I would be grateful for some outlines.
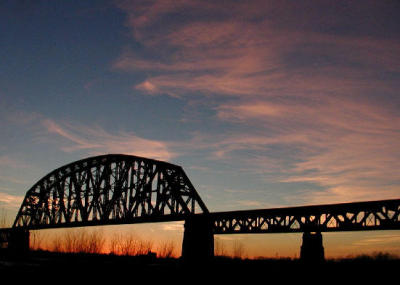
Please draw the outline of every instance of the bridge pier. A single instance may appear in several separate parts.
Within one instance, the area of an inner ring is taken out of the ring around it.
[[[213,222],[208,215],[196,215],[185,220],[184,230],[184,234],[182,246],[182,258],[185,263],[206,263],[211,260],[214,256],[214,243],[213,226]]]
[[[30,239],[30,233],[28,230],[11,228],[6,228],[8,229],[1,229],[0,234],[0,248],[6,249],[10,251],[10,252],[17,253],[17,254],[24,253],[29,251]]]
[[[316,263],[321,262],[325,260],[324,254],[324,250],[322,236],[321,232],[304,232],[303,235],[303,239],[300,254],[300,259],[303,261],[308,262],[312,262]]]

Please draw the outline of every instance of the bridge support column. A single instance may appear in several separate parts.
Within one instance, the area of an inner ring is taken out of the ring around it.
[[[214,256],[214,242],[213,227],[212,220],[208,216],[204,215],[200,215],[191,217],[185,220],[185,225],[183,241],[182,248],[182,258],[185,263],[206,263],[211,260]]]
[[[8,249],[16,253],[25,253],[29,251],[30,239],[30,233],[28,230],[20,229],[11,229],[9,233],[8,245]]]
[[[325,257],[324,256],[324,249],[323,245],[322,234],[319,232],[312,233],[310,232],[304,232],[303,235],[303,240],[300,253],[300,258],[302,261],[309,262],[320,262],[324,261]]]

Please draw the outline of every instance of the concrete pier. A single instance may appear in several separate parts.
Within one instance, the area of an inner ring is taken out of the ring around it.
[[[303,240],[300,253],[300,258],[302,261],[309,262],[323,262],[325,259],[324,255],[324,251],[322,235],[320,232],[304,232],[303,235]]]
[[[210,261],[214,256],[214,242],[213,227],[212,220],[206,215],[197,215],[189,218],[185,220],[185,225],[183,241],[182,248],[182,258],[185,263],[201,263]]]

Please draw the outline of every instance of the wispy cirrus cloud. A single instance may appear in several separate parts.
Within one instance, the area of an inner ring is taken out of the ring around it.
[[[230,3],[230,9],[227,13],[224,4],[209,3],[205,5],[196,1],[174,3],[161,1],[153,1],[144,5],[137,3],[120,5],[128,15],[128,25],[134,32],[136,39],[146,45],[154,57],[145,57],[132,51],[123,53],[114,63],[113,67],[122,70],[151,71],[145,82],[153,87],[149,92],[154,92],[155,88],[161,93],[190,96],[192,92],[207,92],[214,95],[237,96],[256,96],[269,97],[274,96],[315,97],[314,93],[367,91],[373,86],[386,87],[383,83],[391,79],[382,75],[377,79],[377,69],[392,73],[400,63],[397,51],[400,46],[400,42],[394,38],[384,39],[367,36],[362,33],[358,35],[336,34],[321,31],[311,24],[320,22],[320,16],[308,11],[301,23],[309,24],[306,31],[290,24],[285,25],[273,12],[277,6],[282,13],[296,19],[296,14],[300,11],[298,5],[286,5],[285,10],[276,2],[265,4],[253,0],[245,6],[239,3]],[[194,13],[193,17],[184,21],[178,26],[171,22],[163,22],[164,17],[168,17],[172,13],[178,13],[184,8],[186,13]],[[330,26],[340,26],[340,19],[330,18]],[[169,52],[159,52],[160,48]],[[165,26],[159,27],[160,21]],[[140,83],[137,88],[144,87]],[[206,13],[212,16],[205,17]]]
[[[121,131],[113,134],[98,126],[89,126],[64,122],[60,123],[49,119],[45,119],[41,122],[48,134],[46,140],[54,140],[62,139],[63,143],[61,149],[66,152],[72,152],[81,150],[85,150],[90,154],[119,153],[143,156],[155,159],[168,160],[177,155],[171,151],[167,143],[160,141],[143,138],[138,136],[131,132],[125,132]]]
[[[17,169],[22,169],[31,167],[31,165],[30,164],[26,162],[16,158],[9,155],[1,155],[0,158],[0,167],[9,167]]]
[[[386,109],[363,102],[356,102],[350,99],[344,100],[331,99],[321,104],[320,102],[309,105],[294,105],[278,103],[260,102],[221,106],[218,110],[218,115],[221,119],[234,121],[247,125],[257,126],[257,135],[248,131],[245,136],[237,136],[226,139],[224,145],[219,153],[223,155],[242,149],[259,149],[261,156],[248,159],[248,161],[264,171],[280,169],[280,181],[294,183],[312,183],[323,187],[323,191],[312,191],[305,193],[304,200],[319,202],[335,201],[340,202],[351,200],[364,199],[394,198],[399,195],[399,186],[400,178],[396,170],[399,166],[399,156],[397,151],[400,139],[400,117]],[[288,153],[279,158],[275,157],[268,149],[278,145],[286,149]]]
[[[398,169],[400,158],[398,152],[400,137],[400,117],[386,108],[350,98],[331,98],[328,100],[304,103],[303,105],[297,105],[281,100],[246,101],[230,102],[217,107],[217,115],[220,120],[232,122],[241,127],[240,131],[208,135],[200,133],[194,134],[190,144],[209,153],[209,159],[241,165],[241,171],[260,174],[270,181],[303,185],[304,189],[293,196],[288,195],[286,199],[292,203],[326,203],[397,198],[400,192]],[[307,185],[316,185],[318,189],[314,187],[307,188]]]
[[[11,208],[18,208],[21,204],[24,198],[23,196],[13,195],[7,193],[1,192],[0,193],[0,207]]]
[[[202,98],[204,102],[211,101],[210,107],[215,113],[214,119],[232,126],[227,133],[216,130],[210,134],[194,132],[189,144],[183,143],[181,147],[189,151],[191,147],[205,150],[211,159],[241,162],[245,169],[257,173],[274,173],[274,179],[286,183],[312,184],[320,187],[322,191],[310,190],[300,194],[304,200],[319,202],[342,201],[375,197],[392,197],[400,194],[400,178],[394,170],[399,168],[398,146],[400,118],[398,114],[398,76],[400,43],[394,30],[386,30],[383,38],[379,27],[368,21],[360,25],[352,16],[366,11],[358,5],[341,5],[316,1],[309,4],[281,1],[216,2],[212,1],[149,1],[145,3],[120,2],[119,6],[127,15],[127,26],[131,29],[133,37],[147,48],[145,55],[129,49],[113,62],[113,68],[127,72],[146,71],[147,79],[132,87],[150,95],[163,94],[187,99]],[[366,5],[380,20],[388,7],[369,1]],[[165,21],[172,15],[178,20]],[[321,11],[326,13],[322,18]]]
[[[366,246],[370,247],[371,246],[375,246],[378,244],[386,245],[387,244],[398,244],[400,241],[400,235],[398,234],[385,234],[387,235],[382,235],[374,236],[362,239],[357,241],[353,243],[353,245],[358,246]]]

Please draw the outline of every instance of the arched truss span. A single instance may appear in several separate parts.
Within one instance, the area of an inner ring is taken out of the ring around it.
[[[207,208],[181,167],[165,162],[127,155],[110,154],[83,159],[64,166],[53,171],[41,179],[27,192],[13,226],[31,229],[99,225],[182,220],[191,215],[198,213],[208,213]]]

